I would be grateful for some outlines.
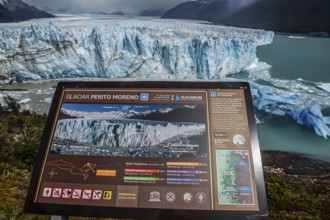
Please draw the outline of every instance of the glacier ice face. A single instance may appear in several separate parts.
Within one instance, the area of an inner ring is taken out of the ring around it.
[[[307,107],[303,109],[297,109],[289,111],[288,114],[295,120],[300,124],[304,125],[311,129],[317,134],[325,138],[330,137],[330,130],[328,126],[325,124],[330,124],[330,117],[324,117],[320,109],[320,105],[312,105],[314,106]]]
[[[275,94],[271,88],[266,86],[262,86],[252,82],[250,82],[251,88],[251,92],[254,99],[253,100],[253,106],[259,110],[262,110],[269,113],[282,116],[286,114],[286,110],[290,108],[289,106],[293,106],[295,104],[295,100],[300,96],[298,94],[280,95]]]
[[[284,95],[276,94],[270,87],[266,86],[262,86],[254,82],[250,82],[251,88],[251,92],[254,99],[253,100],[254,107],[259,110],[276,115],[283,116],[288,115],[292,117],[298,123],[306,126],[310,129],[314,131],[316,134],[325,138],[330,137],[330,128],[326,125],[330,123],[330,117],[324,117],[321,111],[320,105],[316,104],[311,106],[298,109],[296,107],[296,101],[299,96],[298,94],[294,94]]]
[[[229,74],[238,72],[247,68],[257,61],[256,52],[256,47],[272,42],[275,33],[268,31],[188,23],[177,23],[172,21],[110,20],[93,22],[86,20],[81,21],[39,23],[27,22],[23,25],[8,25],[0,26],[0,83],[18,82],[22,81],[59,78],[90,77],[115,78],[198,79],[219,79]]]
[[[317,86],[317,87],[325,91],[330,93],[330,83],[323,83]]]
[[[293,117],[292,111],[312,108],[307,106],[314,106],[317,102],[323,107],[330,106],[329,91],[329,83],[317,84],[300,79],[290,80],[272,78],[269,72],[270,65],[258,61],[255,47],[273,42],[274,33],[261,30],[244,29],[192,23],[182,21],[160,20],[111,20],[107,18],[93,19],[75,17],[73,18],[58,18],[24,22],[13,24],[0,24],[0,84],[9,82],[61,78],[89,77],[116,78],[153,78],[158,80],[165,79],[221,79],[226,75],[248,69],[250,82],[261,80],[266,81],[273,87],[261,86],[256,83],[251,83],[255,107],[262,111],[278,115],[289,115]],[[316,132],[315,127],[325,128],[329,118],[323,116],[323,120],[317,120],[312,125],[306,120],[300,120],[317,133],[324,137],[323,132]],[[289,89],[293,94],[285,95]],[[49,98],[43,101],[49,102]]]
[[[288,113],[292,110],[292,111],[305,109],[306,110],[316,105],[321,109],[325,109],[330,106],[329,89],[329,83],[324,83],[309,81],[300,78],[296,79],[284,79],[272,77],[270,73],[271,66],[268,64],[263,62],[259,62],[258,65],[251,66],[251,69],[248,70],[249,74],[245,79],[250,83],[253,96],[253,103],[256,109],[272,114],[282,116],[288,116],[292,117],[293,115]],[[323,117],[323,120],[315,120],[313,124],[308,123],[308,120],[302,120],[300,124],[303,124],[311,129],[318,135],[326,138],[326,135],[328,127],[326,124],[327,117]],[[255,121],[262,122],[262,117],[260,117]],[[317,132],[320,128],[324,132]],[[266,84],[266,86],[260,84]]]

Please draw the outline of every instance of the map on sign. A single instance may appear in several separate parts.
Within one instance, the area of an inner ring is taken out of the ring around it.
[[[248,151],[244,150],[216,150],[217,171],[218,181],[219,204],[247,205],[253,205],[254,203],[253,191],[251,175],[249,156]]]
[[[54,166],[56,166],[58,169],[66,171],[73,175],[83,176],[83,179],[87,179],[89,176],[89,174],[88,174],[90,171],[94,173],[95,173],[94,167],[95,169],[96,165],[96,164],[87,163],[82,166],[83,167],[78,167],[69,162],[68,162],[61,159],[60,160],[52,161],[48,162],[47,165]],[[53,171],[48,174],[51,175],[51,178],[54,174],[54,169],[51,170]]]

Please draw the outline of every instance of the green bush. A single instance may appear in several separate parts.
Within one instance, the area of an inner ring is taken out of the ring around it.
[[[265,184],[267,193],[268,207],[270,214],[271,219],[311,219],[315,220],[320,219],[330,219],[330,213],[329,209],[330,205],[330,192],[329,188],[325,185],[310,182],[310,183],[299,184],[287,182],[284,177],[280,176],[271,176],[266,178]]]

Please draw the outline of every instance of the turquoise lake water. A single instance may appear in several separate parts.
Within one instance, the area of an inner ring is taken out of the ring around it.
[[[277,35],[272,44],[260,47],[258,49],[257,55],[261,61],[265,62],[272,67],[268,70],[271,76],[267,78],[268,84],[278,80],[282,80],[283,86],[290,90],[290,86],[295,87],[295,83],[300,77],[304,82],[307,89],[301,91],[301,93],[306,93],[306,102],[309,102],[308,95],[313,99],[313,103],[319,103],[322,107],[322,111],[325,116],[330,116],[330,106],[327,104],[330,99],[330,94],[327,96],[316,96],[317,90],[313,90],[315,85],[322,83],[330,83],[330,38],[316,38],[294,39],[284,36]],[[307,154],[330,162],[330,139],[325,139],[316,135],[306,127],[299,125],[289,117],[268,116],[263,119],[263,123],[257,126],[260,144],[263,150],[279,150]],[[297,91],[296,87],[292,90]]]

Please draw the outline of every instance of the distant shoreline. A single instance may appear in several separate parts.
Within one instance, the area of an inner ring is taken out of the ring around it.
[[[306,189],[311,186],[323,186],[329,188],[330,186],[330,162],[326,162],[300,154],[291,153],[276,151],[262,151],[263,171],[264,176],[266,181],[270,180],[274,177],[278,177],[286,181],[286,183],[294,187],[302,189]]]
[[[300,37],[311,37],[326,38],[330,38],[330,35],[326,32],[320,32],[304,33],[296,33],[280,32],[273,32],[277,35],[291,36]]]
[[[302,175],[320,177],[326,177],[330,179],[330,162],[324,161],[311,156],[297,153],[286,152],[280,151],[269,151],[263,150],[265,151],[261,151],[263,166],[266,167],[270,167],[274,168],[281,169],[287,174],[294,175]]]

